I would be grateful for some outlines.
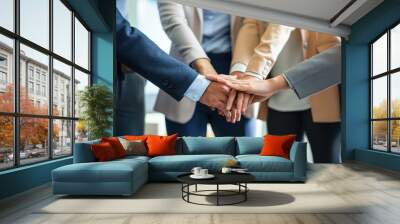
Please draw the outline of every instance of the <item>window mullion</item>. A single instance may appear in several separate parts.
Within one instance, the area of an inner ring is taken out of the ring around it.
[[[71,117],[75,118],[75,71],[75,19],[74,21],[75,16],[75,12],[73,10],[72,13],[71,17],[72,29],[72,33],[71,31],[72,39],[71,37],[72,47],[71,51],[72,59],[71,57],[73,66],[70,68],[72,69],[71,74],[71,85],[72,97],[71,114],[72,112]],[[72,155],[74,154],[75,136],[75,131],[76,121],[72,121],[71,140],[71,147]]]
[[[53,59],[52,55],[49,55],[49,62],[48,81],[49,85],[48,86],[48,93],[49,91],[48,98],[49,109],[48,112],[50,116],[50,117],[48,121],[48,145],[49,159],[53,159],[53,120],[52,118],[53,114],[53,98],[52,94],[53,86]],[[53,52],[53,0],[49,0],[49,48],[50,52]]]
[[[387,100],[387,108],[388,112],[387,114],[388,118],[392,118],[391,117],[391,74],[388,74],[387,77]],[[391,70],[390,69],[390,45],[390,29],[387,33],[387,71]],[[391,146],[392,142],[391,137],[391,121],[392,120],[388,119],[387,125],[388,147],[388,152],[391,152]]]
[[[20,111],[20,107],[19,103],[20,99],[20,42],[18,38],[14,38],[14,69],[13,67],[14,72],[14,112],[18,114]],[[15,116],[14,117],[14,136],[13,134],[14,142],[14,165],[19,167],[20,163],[20,155],[19,151],[20,147],[20,118]],[[20,32],[20,0],[14,0],[14,30],[18,36]]]

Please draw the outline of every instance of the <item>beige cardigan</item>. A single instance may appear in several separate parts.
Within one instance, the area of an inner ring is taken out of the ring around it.
[[[268,43],[271,38],[288,38],[279,43],[286,43],[292,29],[287,28],[286,31],[287,36],[281,35],[279,37],[275,37],[276,33],[271,31],[271,29],[277,29],[275,25],[271,26],[264,22],[251,19],[246,19],[248,23],[253,24],[253,39],[259,38],[259,44],[254,48],[254,54],[243,54],[243,52],[250,52],[251,45],[243,41],[238,38],[236,43],[233,61],[233,63],[242,63],[246,65],[246,72],[256,74],[265,78],[268,76],[271,67],[274,63],[282,48],[278,49],[280,51],[275,51],[269,47]],[[340,112],[339,91],[337,86],[333,86],[314,95],[310,96],[310,102],[312,114],[314,122],[326,123],[327,122],[336,122],[340,121]],[[307,59],[323,51],[340,45],[340,38],[327,34],[302,30],[300,30],[303,44],[303,50],[304,58]],[[266,120],[267,114],[267,103],[266,101],[261,104],[258,118]],[[242,49],[239,51],[235,50]]]

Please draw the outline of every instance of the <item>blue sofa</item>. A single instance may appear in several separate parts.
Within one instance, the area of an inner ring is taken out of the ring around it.
[[[99,142],[95,141],[75,144],[74,163],[66,166],[60,167],[52,171],[53,194],[82,195],[132,195],[142,186],[149,181],[155,182],[170,181],[175,181],[178,175],[189,172],[194,167],[199,166],[208,169],[212,172],[218,172],[229,160],[233,159],[237,161],[241,167],[245,168],[256,177],[256,181],[263,182],[304,182],[306,178],[307,163],[306,158],[306,143],[300,142],[294,142],[290,152],[290,159],[272,156],[258,156],[263,144],[263,138],[247,137],[219,137],[215,138],[193,137],[182,137],[177,140],[177,155],[152,157],[140,156],[129,156],[121,159],[105,162],[96,162],[89,145]]]

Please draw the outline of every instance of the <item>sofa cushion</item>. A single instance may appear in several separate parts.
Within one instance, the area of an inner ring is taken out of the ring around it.
[[[145,142],[140,140],[132,140],[132,141],[124,139],[125,138],[118,137],[118,138],[121,143],[123,147],[126,152],[126,155],[138,155],[143,156],[147,155],[147,150]]]
[[[236,137],[236,155],[253,154],[258,154],[260,153],[264,143],[262,137]]]
[[[264,144],[262,149],[260,153],[260,155],[265,156],[277,156],[282,157],[288,159],[290,159],[290,150],[293,143],[295,141],[296,135],[265,135],[264,138]]]
[[[73,162],[75,163],[79,163],[94,162],[97,160],[96,159],[92,151],[91,150],[91,145],[94,144],[98,144],[102,141],[98,140],[94,140],[92,141],[76,143],[75,144],[73,156]]]
[[[122,159],[119,160],[104,162],[79,163],[67,165],[53,170],[53,181],[60,182],[131,182],[133,177],[134,173],[139,172],[147,172],[147,164],[144,160],[136,159]]]
[[[292,172],[293,170],[293,163],[289,160],[281,157],[273,156],[248,155],[239,155],[235,157],[238,161],[241,168],[247,168],[249,172]]]
[[[174,135],[164,136],[148,136],[146,141],[148,150],[148,156],[153,157],[157,156],[170,155],[175,155],[176,153],[176,146],[177,134],[172,134]]]
[[[235,151],[235,143],[233,137],[220,137],[216,138],[198,137],[183,137],[181,140],[180,154],[190,155],[213,154],[219,154],[234,155]]]
[[[96,161],[104,162],[105,161],[110,161],[119,158],[116,154],[116,153],[111,144],[107,142],[103,142],[98,144],[93,144],[91,145],[91,149],[96,159]]]
[[[169,172],[173,171],[174,172],[190,172],[193,167],[202,167],[214,172],[218,171],[226,164],[229,159],[236,159],[230,155],[214,154],[211,155],[183,155],[167,156],[163,156],[155,157],[149,160],[149,170],[153,172],[158,171]]]
[[[118,137],[104,137],[101,139],[102,143],[104,142],[108,142],[112,147],[114,151],[117,158],[122,158],[126,156],[127,155],[125,150],[123,146],[119,140]]]

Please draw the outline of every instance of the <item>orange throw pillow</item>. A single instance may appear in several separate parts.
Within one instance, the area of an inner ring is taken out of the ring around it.
[[[283,157],[287,159],[290,159],[290,151],[291,147],[295,140],[296,136],[297,135],[284,135],[280,136],[276,135],[265,135],[264,138],[264,144],[262,149],[260,153],[261,156],[276,156]]]
[[[123,146],[120,142],[117,137],[103,137],[101,140],[101,142],[107,142],[111,145],[114,150],[117,157],[117,158],[121,158],[126,156],[126,151]]]
[[[113,160],[118,158],[117,157],[113,148],[111,144],[107,142],[101,142],[103,143],[95,144],[91,145],[91,149],[97,161],[101,162]]]
[[[165,136],[148,136],[146,141],[148,149],[148,156],[152,157],[166,155],[176,155],[176,146],[177,134],[173,134],[175,135]]]

